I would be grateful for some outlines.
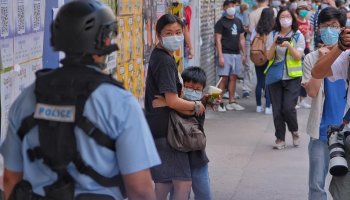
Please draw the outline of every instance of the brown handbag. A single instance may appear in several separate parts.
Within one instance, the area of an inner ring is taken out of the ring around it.
[[[206,146],[206,138],[205,133],[201,130],[200,125],[197,119],[193,116],[186,116],[179,113],[173,110],[170,113],[168,129],[167,140],[171,147],[179,151],[183,152],[187,152],[200,150],[204,150]]]

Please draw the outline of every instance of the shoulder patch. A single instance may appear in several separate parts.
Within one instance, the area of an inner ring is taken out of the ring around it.
[[[69,106],[65,106],[51,105],[41,103],[37,103],[34,115],[35,120],[36,119],[41,119],[50,121],[67,122],[73,122],[75,121],[75,117],[76,107],[73,105]]]

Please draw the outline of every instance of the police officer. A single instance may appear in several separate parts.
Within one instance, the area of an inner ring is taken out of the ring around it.
[[[130,92],[125,91],[117,81],[102,72],[106,65],[106,59],[107,55],[117,50],[117,45],[113,43],[117,34],[117,29],[115,17],[111,9],[95,0],[76,0],[64,5],[60,10],[52,25],[52,45],[55,50],[65,52],[66,58],[61,61],[63,67],[53,70],[42,70],[38,72],[35,83],[26,88],[13,104],[9,114],[9,128],[6,139],[1,149],[5,163],[4,185],[5,189],[5,199],[86,200],[96,199],[103,200],[112,200],[123,199],[123,193],[130,199],[155,199],[149,167],[161,164],[150,131],[140,106]]]

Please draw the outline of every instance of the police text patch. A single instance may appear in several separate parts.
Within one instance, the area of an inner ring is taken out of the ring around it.
[[[51,121],[66,122],[74,122],[75,120],[75,110],[76,110],[75,106],[63,106],[51,105],[39,103],[36,106],[35,115],[34,113],[34,118],[39,119],[47,120]]]

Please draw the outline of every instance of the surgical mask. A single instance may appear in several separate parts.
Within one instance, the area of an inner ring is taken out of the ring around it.
[[[349,28],[350,28],[350,19],[347,19],[346,23],[346,27]]]
[[[226,9],[226,11],[227,15],[232,16],[234,16],[236,11],[236,8],[234,7],[230,7]]]
[[[164,48],[170,51],[175,51],[179,49],[183,43],[184,39],[184,36],[182,35],[176,35],[174,36],[162,37],[162,44]]]
[[[236,11],[234,12],[239,13],[241,12],[239,11],[241,11],[239,6],[236,6]]]
[[[290,10],[296,10],[297,8],[297,3],[291,3],[289,7]]]
[[[314,11],[317,11],[318,9],[318,5],[316,3],[312,3],[312,7]]]
[[[291,27],[292,23],[292,19],[290,18],[282,18],[281,20],[280,18],[280,23],[282,27],[286,28]]]
[[[200,100],[202,97],[202,91],[200,91],[188,88],[184,88],[183,93],[184,91],[184,99],[194,101]]]
[[[329,4],[321,3],[321,9],[325,9],[325,8],[329,7]]]
[[[271,4],[271,6],[276,8],[280,6],[281,4],[281,2],[279,1],[272,1]]]
[[[189,4],[189,0],[183,0],[183,6],[188,6]]]
[[[306,10],[300,10],[299,12],[299,16],[303,18],[304,18],[308,15],[308,11]]]
[[[327,27],[325,28],[321,28],[320,31],[321,39],[325,45],[330,46],[331,46],[337,43],[339,36],[340,30],[339,28]]]

